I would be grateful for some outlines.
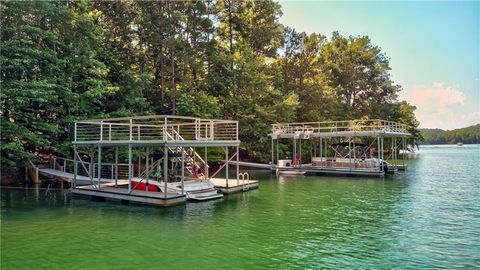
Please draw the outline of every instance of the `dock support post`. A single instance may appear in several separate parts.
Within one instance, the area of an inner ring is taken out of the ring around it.
[[[209,177],[209,173],[208,158],[208,149],[209,148],[205,147],[204,160],[205,162],[204,166],[205,164],[205,179],[208,179]]]
[[[97,181],[98,189],[100,189],[101,179],[101,162],[102,148],[99,144],[98,149],[98,166],[97,164],[98,170],[98,176],[97,174],[98,179]]]
[[[146,181],[145,179],[146,183],[146,186],[145,191],[148,191],[149,179],[149,158],[150,148],[148,147],[146,147],[146,176],[145,174]],[[183,152],[183,147],[182,150]]]
[[[226,171],[226,186],[228,189],[229,170],[228,170],[229,168],[229,163],[228,159],[229,161],[228,154],[228,147],[225,147],[225,153],[226,167],[225,165]]]
[[[184,190],[184,186],[185,170],[185,154],[184,147],[181,148],[182,157],[181,174],[181,193],[183,196],[185,192]]]
[[[320,156],[320,166],[322,166],[323,162],[323,148],[322,137],[320,137],[319,151],[320,153],[319,152]]]
[[[132,171],[132,147],[130,143],[128,146],[128,191],[130,194],[131,190],[131,181],[133,172]]]
[[[274,158],[274,142],[273,135],[272,133],[271,144],[271,170],[273,170]],[[238,170],[237,172],[237,180],[238,178]],[[238,146],[237,148],[237,155],[238,153]],[[237,159],[237,163],[238,165],[238,161]]]
[[[303,164],[302,163],[302,141],[303,140],[299,139],[299,165]]]
[[[377,136],[377,151],[378,161],[379,171],[382,171],[383,169],[381,165],[380,156],[380,138],[381,137]]]
[[[397,142],[396,137],[391,138],[393,139],[393,143],[392,147],[394,152],[393,153],[393,160],[395,169],[397,169]]]
[[[384,160],[384,139],[385,138],[381,137],[381,159]]]
[[[115,147],[115,187],[118,187],[118,147]]]
[[[75,188],[76,188],[76,182],[78,171],[78,161],[77,154],[78,156],[77,150],[77,146],[75,143],[74,148],[74,172],[73,183],[72,187]]]
[[[138,168],[137,175],[139,177],[140,177],[141,171],[141,161],[140,150],[139,148],[138,155],[138,163],[137,170]]]
[[[89,167],[90,175],[90,181],[92,185],[93,187],[94,185],[93,181],[94,175],[94,171],[95,171],[93,166],[94,158],[94,149],[93,146],[90,154],[90,163]]]
[[[402,163],[405,167],[406,152],[406,138],[407,137],[403,136],[403,154],[402,159],[403,161]]]
[[[163,165],[163,169],[164,177],[163,175],[164,185],[164,194],[165,200],[167,197],[167,192],[168,174],[168,148],[165,144],[164,146],[164,156]]]
[[[236,175],[237,185],[239,185],[239,146],[237,146],[236,149],[236,162],[237,160],[236,167]],[[273,139],[272,141],[272,150],[273,148]]]
[[[293,138],[293,149],[292,162],[294,165],[296,158],[296,154],[297,156],[296,152],[297,154],[296,147],[296,140],[297,139]]]
[[[278,165],[275,167],[278,167],[279,155],[279,140],[277,137],[276,144],[276,163],[274,164]]]

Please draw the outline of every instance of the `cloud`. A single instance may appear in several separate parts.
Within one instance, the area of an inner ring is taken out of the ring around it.
[[[464,93],[457,86],[450,86],[443,82],[433,82],[431,86],[420,84],[416,84],[409,87],[400,93],[399,98],[407,101],[418,108],[415,112],[417,118],[420,122],[420,127],[435,127],[449,129],[461,127],[473,124],[480,121],[480,112],[470,112],[466,113],[464,108],[466,97]]]

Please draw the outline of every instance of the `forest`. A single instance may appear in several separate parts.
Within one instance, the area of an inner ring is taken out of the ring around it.
[[[280,23],[279,19],[282,15],[281,5],[273,1],[245,1],[223,0],[194,1],[4,1],[0,2],[1,24],[1,168],[16,167],[23,158],[33,159],[41,153],[70,156],[73,122],[84,119],[154,114],[168,114],[239,120],[241,148],[253,158],[266,162],[270,146],[267,135],[271,124],[277,122],[371,119],[378,118],[406,123],[413,136],[410,140],[419,140],[421,136],[414,114],[415,107],[397,98],[402,87],[391,80],[389,59],[378,45],[372,43],[368,36],[343,36],[336,31],[327,37],[321,34],[300,32]]]
[[[419,129],[424,139],[422,143],[425,144],[455,144],[460,142],[467,144],[480,144],[480,124],[476,124],[465,128],[456,129],[452,130],[432,129]]]

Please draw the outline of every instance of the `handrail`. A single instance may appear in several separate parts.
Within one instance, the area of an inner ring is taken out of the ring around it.
[[[209,167],[208,163],[207,165],[204,159],[196,152],[193,153],[195,153],[195,157],[197,157],[208,169]],[[173,129],[174,133],[179,137],[179,139],[183,141],[184,140],[183,138],[177,131]],[[167,131],[167,135],[173,138],[168,132]],[[191,147],[188,148],[192,151],[193,151],[193,148]]]
[[[145,116],[141,117],[117,118],[79,121],[74,124],[74,142],[105,141],[146,141],[157,140],[166,141],[169,139],[165,133],[168,129],[177,127],[179,132],[185,140],[208,141],[220,140],[225,141],[238,141],[238,121],[228,120],[206,119],[191,117],[167,116]]]
[[[272,134],[284,134],[282,133],[290,134],[306,132],[320,133],[323,132],[336,132],[351,131],[355,132],[368,131],[384,131],[391,132],[408,133],[406,129],[406,125],[401,123],[391,121],[376,119],[370,119],[368,120],[333,121],[315,122],[291,123],[278,123],[272,125]]]
[[[39,173],[39,169],[28,159],[25,159],[25,163],[24,161],[25,167],[25,179],[27,180],[28,177],[30,177],[34,183],[40,183]]]

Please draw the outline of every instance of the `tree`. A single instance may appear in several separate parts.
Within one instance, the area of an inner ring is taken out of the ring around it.
[[[68,91],[62,81],[66,76],[64,69],[65,62],[58,57],[60,46],[55,35],[55,31],[60,18],[66,12],[63,6],[53,2],[1,2],[2,19],[1,36],[1,90],[1,125],[2,133],[1,138],[2,166],[13,166],[24,157],[29,157],[40,148],[45,149],[53,145],[56,140],[59,116],[66,111],[60,99]]]
[[[322,47],[321,62],[323,67],[323,71],[327,79],[329,86],[337,92],[338,101],[341,105],[342,111],[346,114],[347,118],[358,118],[366,115],[372,118],[379,118],[385,115],[385,111],[390,110],[386,104],[392,104],[396,102],[397,93],[402,89],[391,81],[389,71],[390,69],[388,59],[381,51],[379,47],[373,46],[367,36],[359,37],[350,36],[349,38],[342,37],[338,32],[334,32],[330,42],[329,42]]]

